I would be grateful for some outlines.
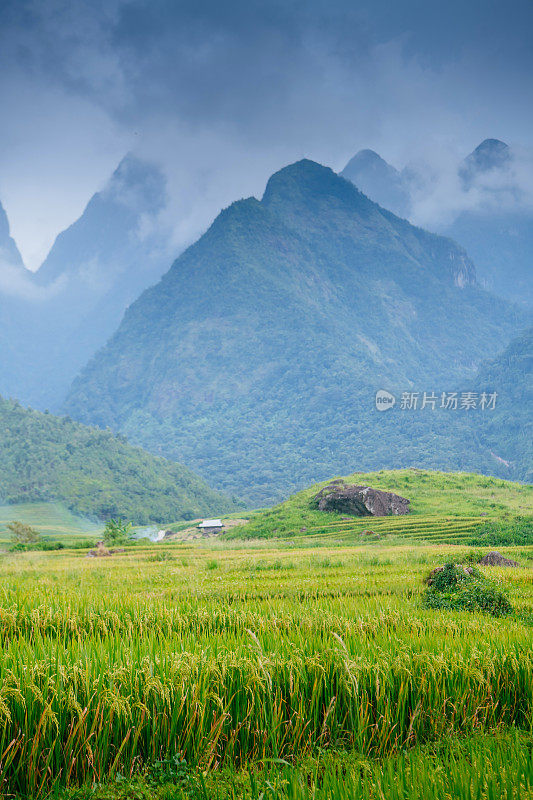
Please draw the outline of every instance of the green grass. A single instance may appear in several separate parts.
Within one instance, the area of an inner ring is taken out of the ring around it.
[[[383,760],[363,759],[354,752],[324,751],[314,759],[308,758],[298,765],[265,762],[247,771],[224,770],[205,775],[187,765],[174,779],[155,784],[149,777],[129,779],[121,776],[118,780],[99,787],[90,786],[60,793],[61,800],[208,800],[368,800],[406,800],[411,797],[420,800],[441,800],[446,797],[455,800],[518,800],[533,797],[533,738],[513,730],[466,737],[447,737],[435,744],[414,747],[408,751]]]

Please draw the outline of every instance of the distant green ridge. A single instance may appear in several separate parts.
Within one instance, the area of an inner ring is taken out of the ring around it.
[[[199,477],[183,466],[152,455],[127,443],[124,437],[78,423],[67,417],[60,417],[24,408],[17,402],[0,398],[0,502],[15,504],[48,501],[60,501],[77,514],[102,519],[119,516],[138,524],[161,523],[225,513],[235,508],[236,503],[212,489]]]

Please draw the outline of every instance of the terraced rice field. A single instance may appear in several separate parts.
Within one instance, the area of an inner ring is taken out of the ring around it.
[[[446,518],[441,515],[407,516],[372,518],[365,518],[354,521],[340,521],[306,528],[304,535],[299,531],[288,532],[291,539],[296,542],[318,543],[333,540],[341,542],[355,541],[363,536],[377,535],[381,536],[399,536],[410,541],[421,542],[459,544],[463,540],[468,540],[479,527],[482,522],[490,520],[490,517],[459,516]]]
[[[510,618],[424,610],[419,602],[425,573],[438,562],[464,556],[464,547],[446,544],[388,544],[387,537],[375,542],[336,544],[337,529],[323,533],[309,531],[308,542],[264,542],[259,549],[246,542],[160,545],[134,547],[111,559],[87,559],[83,552],[28,553],[2,557],[0,616],[0,782],[4,798],[129,798],[236,798],[293,800],[403,797],[415,774],[421,797],[527,797],[531,784],[530,765],[533,686],[532,620],[533,615],[532,546],[507,551],[523,565],[517,570],[486,568],[508,587],[517,612]],[[489,759],[492,766],[472,779],[471,759]],[[426,517],[411,532],[427,536],[436,520]],[[511,785],[515,794],[497,795]],[[317,551],[313,536],[323,542]]]

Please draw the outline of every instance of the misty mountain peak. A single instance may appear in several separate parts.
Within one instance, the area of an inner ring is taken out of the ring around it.
[[[360,193],[354,191],[354,187],[350,186],[328,167],[308,159],[302,159],[274,173],[267,183],[262,202],[265,206],[271,208],[282,202],[297,203],[303,199],[315,202],[321,197],[330,197],[335,196],[340,199],[352,198]]]
[[[4,239],[4,238],[9,236],[10,234],[9,224],[8,220],[7,215],[1,203],[0,204],[0,239]]]
[[[510,148],[506,143],[500,140],[491,138],[487,138],[479,145],[475,149],[469,158],[474,157],[480,166],[485,165],[489,168],[509,160],[510,156]]]
[[[166,201],[166,178],[157,166],[138,157],[129,152],[121,161],[103,190],[96,196],[106,200],[111,199],[125,205],[133,206],[138,210],[144,209],[150,213],[154,213],[162,208]]]
[[[109,280],[112,274],[129,270],[130,262],[138,259],[142,228],[142,221],[145,215],[155,217],[165,206],[167,201],[166,178],[157,166],[130,153],[123,158],[102,190],[93,195],[80,218],[58,236],[49,254],[37,273],[37,280],[43,284],[49,284],[62,274],[87,273],[89,268],[92,274],[92,291],[102,285],[110,286]]]
[[[381,170],[391,174],[399,175],[398,171],[381,157],[378,153],[371,149],[362,149],[353,156],[347,164],[341,174],[345,177],[349,177],[351,172],[363,169]]]
[[[347,164],[339,175],[350,181],[371,199],[386,208],[391,210],[396,214],[403,217],[408,216],[409,206],[409,192],[399,171],[387,162],[378,154],[370,149],[362,149]]]
[[[512,154],[511,150],[507,144],[501,140],[488,138],[479,144],[474,151],[467,156],[460,168],[459,173],[462,180],[467,188],[478,176],[493,170],[507,167],[512,158]]]

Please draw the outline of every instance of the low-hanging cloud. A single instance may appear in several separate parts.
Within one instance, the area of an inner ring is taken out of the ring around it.
[[[41,304],[59,295],[64,287],[66,281],[65,277],[61,276],[56,280],[46,287],[37,285],[32,278],[31,273],[3,259],[0,252],[0,295],[4,296],[9,301],[10,299],[21,300],[37,305]]]
[[[56,233],[76,218],[92,193],[101,187],[127,149],[160,164],[168,179],[169,203],[160,213],[161,224],[172,230],[172,247],[176,252],[205,229],[221,207],[242,196],[261,194],[268,176],[286,163],[308,156],[340,170],[357,149],[370,146],[395,164],[432,163],[431,177],[417,177],[413,188],[414,217],[421,222],[454,213],[457,203],[479,202],[479,194],[460,192],[451,166],[488,135],[527,144],[533,113],[524,100],[524,89],[532,71],[527,39],[533,11],[528,3],[512,0],[513,14],[491,3],[484,11],[484,36],[480,32],[477,12],[454,0],[445,6],[415,3],[349,2],[233,0],[227,3],[157,0],[46,0],[7,0],[0,11],[0,98],[7,122],[0,134],[0,192],[11,219],[13,231],[31,267],[37,267]],[[529,186],[530,176],[520,171],[520,180]]]
[[[498,167],[478,173],[467,186],[461,176],[461,166],[463,162],[454,151],[445,149],[434,154],[431,162],[420,160],[406,165],[401,173],[411,201],[410,219],[420,226],[435,229],[445,228],[464,212],[474,212],[484,214],[533,214],[533,149],[517,147],[511,150],[508,162]]]

